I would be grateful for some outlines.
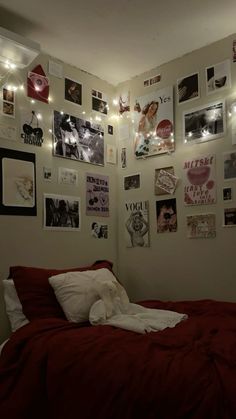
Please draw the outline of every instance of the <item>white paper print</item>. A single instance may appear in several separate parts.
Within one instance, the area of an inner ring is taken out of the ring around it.
[[[156,185],[158,187],[170,194],[173,194],[175,191],[177,185],[178,179],[177,177],[165,170],[161,169],[158,174],[157,176]]]
[[[59,166],[58,173],[58,183],[61,184],[65,184],[73,186],[78,185],[78,172],[77,170],[60,167]]]
[[[215,214],[199,214],[197,215],[191,215],[187,216],[187,237],[190,238],[215,238],[216,236],[216,218]]]
[[[134,151],[136,157],[146,157],[158,154],[174,151],[175,148],[173,132],[173,87],[167,87],[167,88],[153,92],[147,95],[136,98],[134,109],[134,126],[135,130]]]
[[[125,239],[127,247],[149,247],[149,205],[148,201],[140,201],[136,202],[129,202],[125,203]]]
[[[195,205],[212,204],[216,203],[216,186],[215,163],[215,155],[209,154],[199,157],[185,160],[183,166],[183,174],[184,196],[184,201],[185,205]]]
[[[14,159],[8,158],[2,158],[3,184],[3,194],[2,201],[4,206],[28,207],[33,208],[35,204],[34,185],[34,164],[33,162]]]

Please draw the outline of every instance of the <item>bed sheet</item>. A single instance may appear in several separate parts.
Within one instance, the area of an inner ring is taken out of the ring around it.
[[[236,304],[210,301],[182,302],[170,303],[150,301],[141,304],[151,308],[166,309],[188,314],[189,318],[172,329],[168,328],[160,332],[153,332],[143,335],[110,326],[99,326],[79,325],[55,318],[35,320],[14,333],[3,349],[0,359],[0,417],[32,419],[72,419],[76,418],[87,419],[95,418],[100,419],[175,419],[236,419]]]

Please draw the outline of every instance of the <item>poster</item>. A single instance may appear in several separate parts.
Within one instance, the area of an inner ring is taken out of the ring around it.
[[[86,176],[86,215],[91,215],[95,216],[108,217],[109,215],[109,177],[101,175],[87,173]]]
[[[224,213],[223,226],[226,227],[232,227],[236,226],[236,208],[224,208]]]
[[[78,81],[72,80],[68,78],[65,78],[65,100],[66,100],[73,103],[78,105],[82,105],[82,86]]]
[[[41,65],[37,65],[33,70],[28,72],[27,81],[27,96],[40,101],[41,101],[45,103],[48,103],[49,91],[49,79],[47,78],[45,73]]]
[[[121,115],[126,112],[129,112],[130,110],[130,93],[129,91],[125,93],[120,93],[119,98],[119,114]]]
[[[36,111],[32,110],[21,115],[21,138],[25,144],[28,144],[40,147],[42,146],[44,139],[43,137],[44,135],[41,122],[41,116]]]
[[[62,157],[85,162],[97,165],[104,165],[104,133],[101,125],[67,114],[65,114],[54,110],[53,139],[53,150],[54,156]]]
[[[140,174],[131,174],[133,175],[125,176],[124,179],[124,190],[136,189],[140,188]]]
[[[197,215],[191,215],[187,216],[187,237],[190,238],[215,238],[216,236],[216,218],[215,214],[199,214]]]
[[[216,203],[216,185],[215,162],[215,155],[209,154],[194,158],[185,160],[183,166],[183,175],[184,197],[184,201],[185,205],[195,205],[212,204]]]
[[[134,151],[136,158],[150,156],[174,151],[175,148],[173,130],[174,126],[173,121],[173,87],[167,87],[167,88],[153,92],[141,97],[136,98],[134,109],[134,124],[135,130]]]
[[[176,199],[175,198],[171,199],[167,199],[158,201],[156,201],[156,211],[157,229],[157,233],[174,232],[178,231],[177,230],[177,218]]]
[[[149,247],[149,201],[138,201],[134,202],[125,202],[125,237],[126,247],[130,248],[137,247]]]
[[[224,172],[224,180],[229,180],[236,179],[236,152],[232,150],[232,151],[227,152],[223,153]]]
[[[73,186],[77,186],[78,184],[78,171],[73,169],[63,168],[65,167],[59,167],[58,170],[58,183],[61,184],[65,184]]]

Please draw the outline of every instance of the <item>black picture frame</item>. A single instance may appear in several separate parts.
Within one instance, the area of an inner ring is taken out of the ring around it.
[[[35,154],[21,151],[3,148],[0,148],[0,215],[37,216],[36,184],[36,161]]]

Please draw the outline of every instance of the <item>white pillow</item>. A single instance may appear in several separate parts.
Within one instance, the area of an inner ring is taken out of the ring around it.
[[[11,279],[6,279],[8,280],[3,280],[3,289],[4,297],[6,308],[6,312],[8,316],[10,323],[12,332],[14,332],[21,327],[30,322],[28,320],[25,316],[22,310],[22,306],[21,304],[15,288],[14,281]]]
[[[67,319],[70,321],[79,323],[89,320],[89,313],[90,309],[95,302],[101,298],[102,298],[110,309],[112,298],[118,293],[120,293],[120,288],[123,289],[110,270],[103,268],[96,270],[91,270],[79,272],[69,272],[50,277],[49,282],[53,288],[57,299],[63,310]]]

